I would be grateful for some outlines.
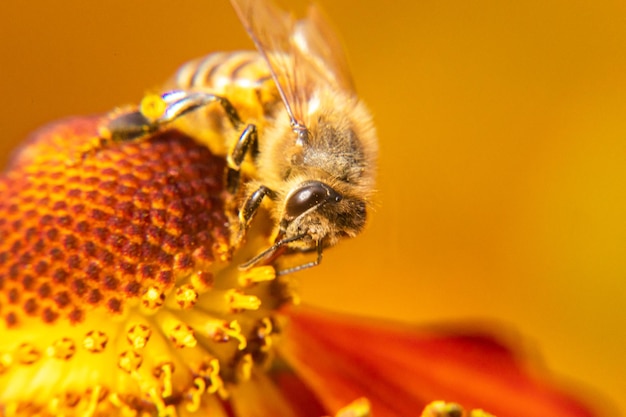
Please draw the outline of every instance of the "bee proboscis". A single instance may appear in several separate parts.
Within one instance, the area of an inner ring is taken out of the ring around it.
[[[281,251],[316,251],[317,256],[313,261],[278,272],[284,274],[319,265],[324,248],[335,245],[342,238],[356,236],[364,227],[374,187],[377,152],[377,140],[370,113],[355,92],[340,43],[316,7],[312,6],[304,19],[297,20],[267,0],[231,0],[232,5],[256,47],[256,52],[215,53],[183,65],[159,95],[164,108],[151,117],[140,111],[112,119],[108,127],[109,136],[118,141],[131,140],[171,125],[208,144],[213,151],[228,158],[227,185],[232,194],[240,192],[243,196],[239,211],[239,237],[243,236],[264,199],[271,199],[271,213],[275,221],[275,239],[273,244],[240,267],[246,269],[270,261]],[[253,166],[247,181],[240,183],[240,172],[248,154]]]

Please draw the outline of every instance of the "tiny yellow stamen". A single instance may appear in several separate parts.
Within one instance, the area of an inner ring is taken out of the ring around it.
[[[369,402],[366,398],[362,397],[354,401],[347,406],[341,409],[336,413],[336,417],[367,417],[371,416],[371,407]]]
[[[114,406],[120,409],[122,409],[125,405],[121,399],[118,393],[111,393],[111,394],[108,398],[109,402]]]
[[[152,333],[149,327],[144,324],[135,324],[128,329],[127,336],[127,340],[131,346],[137,349],[144,348],[149,340]]]
[[[223,379],[219,375],[220,369],[220,365],[218,359],[212,359],[210,362],[208,376],[210,383],[207,388],[207,393],[212,394],[217,393],[222,399],[226,399],[229,395],[225,389]]]
[[[194,336],[194,332],[192,328],[188,325],[184,323],[179,323],[172,328],[168,334],[169,337],[175,347],[180,348],[188,347],[192,347],[196,346],[197,342]]]
[[[142,297],[142,304],[146,309],[154,311],[158,310],[163,304],[165,299],[165,294],[155,286],[151,286]]]
[[[85,417],[90,417],[94,415],[99,401],[100,401],[100,396],[102,389],[101,385],[96,385],[91,392],[89,399],[88,406],[84,413]]]
[[[181,309],[189,309],[193,307],[196,303],[198,299],[198,293],[191,284],[186,284],[176,289],[175,298],[177,303]]]
[[[240,360],[237,366],[237,370],[236,370],[239,381],[247,381],[250,379],[252,370],[253,362],[252,356],[249,354],[245,354]]]
[[[246,295],[235,289],[233,289],[228,291],[225,295],[231,311],[236,312],[243,310],[258,310],[261,305],[261,300],[257,297],[253,295]]]
[[[422,412],[421,417],[447,417],[455,415],[461,416],[463,412],[462,407],[455,403],[448,403],[444,401],[434,401],[427,405]]]
[[[59,413],[59,408],[60,398],[57,396],[56,396],[52,398],[48,406],[48,407],[50,411],[53,415],[58,415]]]
[[[172,405],[166,405],[164,401],[162,396],[157,392],[156,388],[153,387],[148,390],[148,393],[153,402],[156,407],[158,416],[161,417],[176,417],[177,415],[175,407]]]
[[[495,416],[479,409],[470,410],[468,413],[458,404],[450,402],[440,401],[434,401],[427,405],[422,412],[421,417],[462,417],[460,416],[469,417],[495,417]]]
[[[131,374],[137,371],[141,365],[143,361],[143,357],[138,353],[131,350],[123,352],[119,356],[118,363],[118,367],[126,373]]]
[[[241,272],[239,276],[239,284],[244,288],[252,286],[255,284],[271,281],[276,278],[276,271],[274,267],[270,265],[265,265],[267,266],[262,266],[253,268],[247,271]]]
[[[229,260],[231,256],[231,246],[225,243],[219,242],[221,243],[216,243],[213,247],[213,251],[217,256],[218,260],[222,262],[225,262]]]
[[[85,336],[83,340],[83,347],[88,351],[92,353],[100,353],[105,349],[108,342],[108,338],[105,333],[97,330],[95,331],[89,331]]]
[[[469,417],[496,417],[492,414],[491,414],[479,409],[475,409],[477,410],[471,410],[469,414]]]
[[[272,339],[271,335],[273,330],[273,325],[271,319],[267,317],[262,319],[261,324],[257,331],[257,335],[261,342],[261,351],[267,352],[271,349],[272,345]]]
[[[214,341],[219,342],[227,342],[231,340],[231,338],[239,341],[238,347],[239,351],[245,349],[247,345],[247,341],[241,332],[241,327],[237,320],[233,320],[230,322],[224,322],[221,326],[216,328],[208,333],[212,336]]]
[[[22,364],[29,365],[35,363],[41,356],[41,354],[35,347],[28,343],[22,343],[18,348],[16,354],[18,362]]]
[[[164,398],[168,397],[172,395],[172,375],[174,371],[174,365],[170,362],[165,362],[155,368],[154,373],[155,377],[162,379],[163,386],[161,395]]]
[[[0,375],[6,372],[10,367],[13,361],[13,359],[11,355],[7,353],[5,353],[0,355]]]
[[[66,360],[70,359],[76,352],[76,347],[74,341],[66,337],[55,341],[52,345],[47,348],[46,352],[49,357],[52,357],[57,359]]]
[[[196,377],[193,381],[193,386],[190,390],[191,402],[186,405],[187,410],[192,413],[198,410],[200,406],[202,396],[207,389],[204,379],[200,377]]]
[[[191,276],[191,284],[193,288],[199,291],[205,291],[211,289],[214,283],[214,277],[212,273],[204,271],[198,271]]]

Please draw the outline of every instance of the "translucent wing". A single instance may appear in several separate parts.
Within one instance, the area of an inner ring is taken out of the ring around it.
[[[345,53],[341,41],[320,9],[315,4],[311,4],[306,18],[296,22],[295,28],[292,39],[300,54],[309,60],[311,65],[317,66],[318,75],[325,75],[327,83],[334,83],[344,91],[354,92],[354,87]]]
[[[322,88],[331,88],[352,91],[352,82],[348,74],[346,61],[339,41],[316,7],[310,7],[308,17],[298,21],[291,15],[281,10],[268,0],[230,0],[233,6],[248,33],[259,51],[267,61],[282,98],[295,129],[307,127],[308,104],[315,92]]]

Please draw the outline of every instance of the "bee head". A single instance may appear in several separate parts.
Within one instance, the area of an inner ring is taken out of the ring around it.
[[[356,236],[364,226],[366,218],[366,205],[364,201],[339,192],[334,188],[323,182],[314,180],[302,183],[289,193],[285,202],[284,213],[280,223],[280,234],[287,240],[295,239],[287,245],[293,249],[304,250],[311,250],[317,247],[319,242],[325,247],[334,246],[340,238]]]
[[[353,196],[347,192],[341,192],[337,190],[341,185],[333,187],[322,181],[312,180],[301,183],[290,191],[284,201],[283,213],[279,225],[279,232],[273,245],[238,267],[243,270],[247,270],[262,262],[266,262],[279,253],[279,249],[286,248],[297,251],[306,251],[317,250],[319,256],[316,261],[278,272],[280,275],[304,269],[319,264],[323,248],[333,246],[342,238],[355,236],[363,229],[366,219],[366,201]]]

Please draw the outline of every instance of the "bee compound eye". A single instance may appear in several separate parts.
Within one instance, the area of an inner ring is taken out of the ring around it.
[[[307,183],[301,187],[289,197],[286,206],[286,213],[289,218],[294,218],[314,207],[323,203],[332,201],[337,202],[341,200],[341,195],[336,192],[331,188],[324,184],[318,181]]]

